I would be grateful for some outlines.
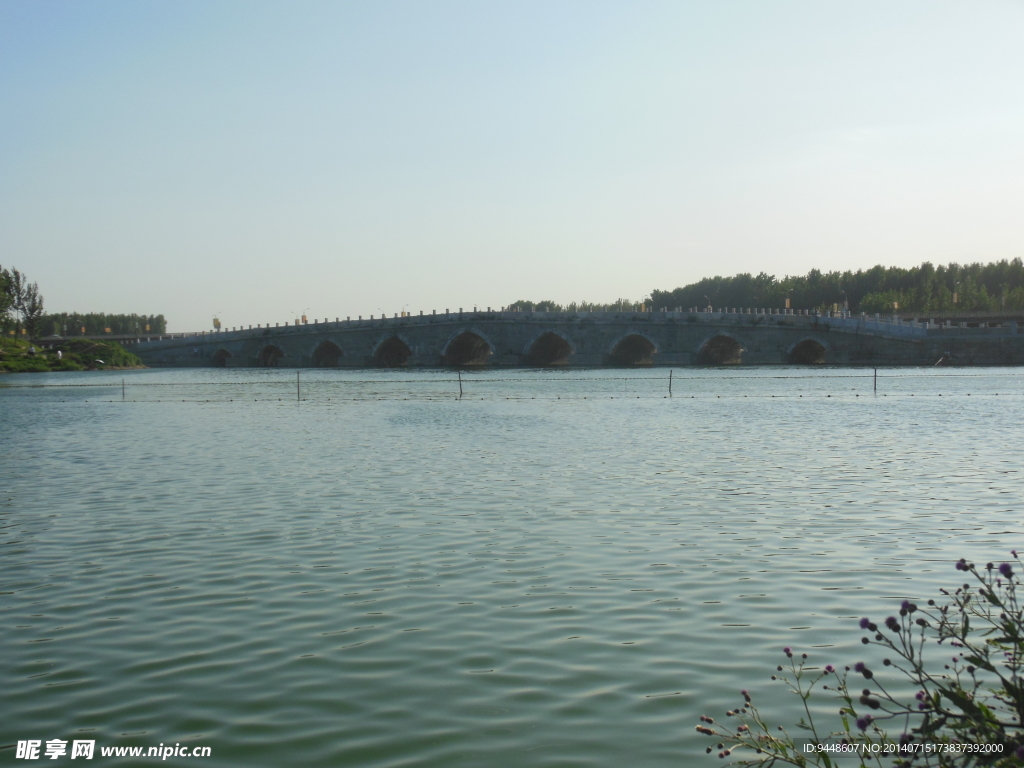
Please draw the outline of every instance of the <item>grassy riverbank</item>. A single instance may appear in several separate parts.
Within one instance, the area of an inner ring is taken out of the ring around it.
[[[115,342],[86,340],[70,340],[54,345],[52,349],[44,349],[36,345],[34,355],[31,349],[34,344],[20,339],[0,338],[0,372],[41,372],[124,369],[145,367],[139,358]],[[61,351],[61,358],[56,354]]]

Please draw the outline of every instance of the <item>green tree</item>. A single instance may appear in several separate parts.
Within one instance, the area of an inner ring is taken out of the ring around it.
[[[37,336],[40,326],[40,321],[43,315],[44,309],[43,297],[39,292],[37,283],[26,283],[21,293],[18,310],[20,314],[22,323],[30,336]]]
[[[14,306],[13,287],[10,272],[0,265],[0,326],[3,330],[7,330],[7,326],[10,319],[10,313]]]
[[[0,268],[0,287],[3,297],[0,301],[5,330],[11,325],[13,313],[13,325],[26,328],[31,335],[36,333],[43,315],[43,298],[36,283],[30,283],[24,274],[12,266],[9,270]]]

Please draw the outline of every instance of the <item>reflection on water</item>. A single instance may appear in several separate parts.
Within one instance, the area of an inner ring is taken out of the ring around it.
[[[204,765],[498,766],[711,764],[693,727],[699,714],[733,706],[738,688],[750,687],[787,717],[793,702],[766,681],[786,644],[836,663],[857,660],[861,647],[853,618],[956,582],[952,561],[963,555],[983,562],[1022,544],[1020,459],[1024,374],[1010,369],[885,370],[875,396],[870,369],[676,370],[670,399],[666,371],[484,371],[463,375],[463,398],[454,372],[301,371],[241,369],[7,376],[0,383],[0,439],[4,464],[0,501],[0,649],[0,746],[25,738],[95,738],[98,744],[204,743],[214,749]]]

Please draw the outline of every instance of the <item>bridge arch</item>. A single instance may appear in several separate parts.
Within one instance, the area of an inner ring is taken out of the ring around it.
[[[397,334],[393,334],[382,338],[375,346],[371,355],[372,364],[379,367],[392,368],[405,366],[412,353],[411,347],[406,339]]]
[[[653,355],[659,351],[656,342],[644,333],[638,331],[634,331],[620,336],[610,347],[609,360],[612,365],[626,366],[649,365],[653,364]]]
[[[266,344],[260,351],[257,356],[257,367],[278,367],[280,359],[284,357],[284,352],[278,346],[271,344]]]
[[[718,332],[703,341],[697,351],[697,365],[739,365],[742,361],[743,344],[731,334],[724,332]]]
[[[568,336],[558,330],[547,330],[535,336],[525,348],[524,355],[528,365],[540,367],[555,366],[567,364],[569,359],[576,351],[575,345]]]
[[[826,354],[829,350],[829,345],[816,337],[805,337],[793,343],[788,349],[786,355],[786,362],[795,365],[807,365],[824,364],[826,360]]]
[[[215,367],[226,367],[227,360],[232,357],[231,353],[226,350],[227,349],[220,348],[211,356],[211,365]]]
[[[494,345],[478,330],[474,328],[459,331],[448,339],[442,350],[442,361],[445,366],[474,366],[485,365],[489,356],[495,353]]]
[[[323,367],[328,368],[339,367],[344,353],[336,343],[330,340],[326,339],[319,343],[313,351],[311,357],[311,362],[314,367]]]

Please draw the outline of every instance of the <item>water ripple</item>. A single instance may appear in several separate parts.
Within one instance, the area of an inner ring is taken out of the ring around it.
[[[703,742],[691,734],[696,715],[733,706],[738,688],[753,687],[786,718],[793,704],[766,681],[784,644],[810,649],[824,662],[846,663],[860,654],[855,618],[952,583],[952,560],[996,558],[1022,542],[1021,471],[1006,447],[1019,444],[1024,405],[1024,375],[1015,371],[886,371],[876,397],[862,371],[688,371],[675,377],[675,398],[664,398],[662,372],[487,372],[463,377],[474,399],[455,399],[446,373],[303,372],[305,402],[285,402],[287,371],[132,371],[123,404],[119,374],[18,375],[0,389],[4,481],[0,497],[0,649],[0,744],[23,738],[95,738],[99,744],[205,743],[214,749],[207,765],[668,766],[703,759]],[[21,383],[87,385],[28,388]]]

